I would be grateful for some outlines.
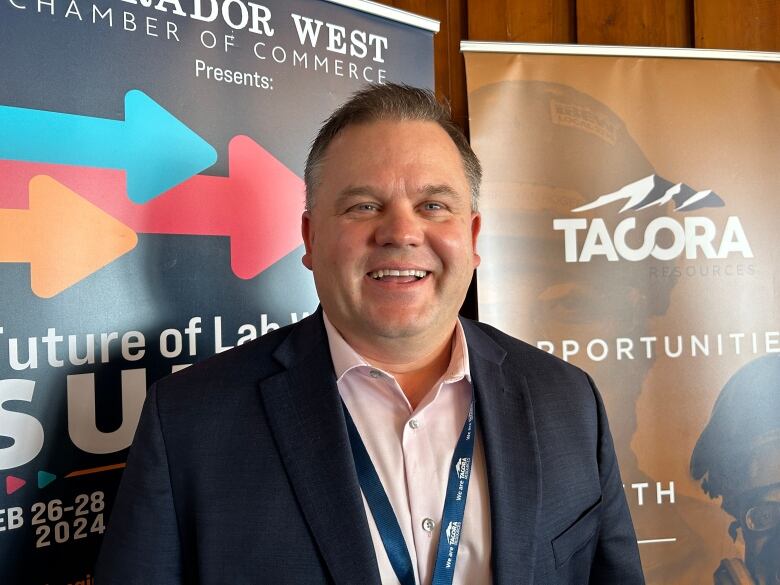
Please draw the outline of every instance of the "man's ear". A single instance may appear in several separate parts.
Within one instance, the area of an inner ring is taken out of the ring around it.
[[[477,243],[479,234],[481,230],[481,214],[478,212],[472,212],[471,223],[472,245],[472,249],[474,268],[477,268],[481,262],[481,258],[477,252]]]
[[[312,270],[312,248],[314,235],[311,223],[311,214],[307,211],[302,214],[301,223],[301,233],[305,248],[305,253],[301,260],[303,265],[310,270]]]

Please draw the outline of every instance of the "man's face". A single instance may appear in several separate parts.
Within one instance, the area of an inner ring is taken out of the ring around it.
[[[313,209],[302,217],[302,231],[306,249],[303,264],[314,272],[315,283],[324,311],[349,342],[365,347],[393,339],[439,341],[451,332],[480,256],[476,255],[476,241],[480,226],[480,215],[472,212],[469,186],[456,145],[437,123],[426,121],[380,121],[348,126],[328,146],[320,171]]]

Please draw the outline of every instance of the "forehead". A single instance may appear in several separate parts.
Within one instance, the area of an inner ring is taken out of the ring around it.
[[[456,191],[462,189],[467,182],[460,154],[454,142],[440,125],[432,121],[410,120],[380,120],[347,126],[335,137],[326,150],[321,164],[320,183],[323,188],[344,188],[340,183],[368,182],[380,184],[387,181],[396,181],[400,179],[442,182],[446,178]]]

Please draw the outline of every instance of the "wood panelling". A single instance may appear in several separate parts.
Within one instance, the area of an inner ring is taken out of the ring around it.
[[[466,0],[388,0],[381,3],[440,21],[440,32],[434,37],[435,83],[437,95],[450,101],[455,121],[463,128],[467,129],[466,94],[464,61],[460,53],[460,41],[466,38]]]
[[[693,0],[577,0],[577,41],[582,44],[627,45],[685,47],[693,47],[692,6]]]
[[[442,28],[434,40],[436,92],[451,102],[455,119],[466,131],[468,122],[464,63],[459,48],[460,40],[567,43],[716,48],[767,51],[780,51],[780,0],[381,0],[381,3],[439,20]]]
[[[468,3],[468,40],[481,40],[519,42],[568,43],[576,42],[576,21],[575,0],[485,0],[477,2],[472,0]]]
[[[694,0],[695,43],[697,47],[769,51],[780,51],[780,0]]]

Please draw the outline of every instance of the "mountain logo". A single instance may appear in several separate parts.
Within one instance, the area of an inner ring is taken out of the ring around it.
[[[595,201],[571,210],[575,212],[586,211],[610,204],[622,200],[627,200],[620,211],[624,212],[629,210],[638,211],[654,206],[662,206],[673,200],[675,206],[673,211],[690,211],[707,207],[722,207],[726,205],[718,195],[711,190],[696,191],[684,183],[673,183],[659,176],[653,174],[631,183],[614,192],[600,196]]]
[[[468,479],[469,475],[471,463],[471,458],[467,457],[462,457],[457,461],[456,466],[456,472],[459,479]]]
[[[445,531],[447,542],[450,546],[457,546],[459,541],[461,529],[461,522],[451,521],[448,525]]]
[[[698,191],[683,183],[674,183],[654,174],[628,184],[613,192],[601,195],[591,202],[573,209],[573,214],[590,211],[622,202],[618,214],[633,213],[620,221],[611,232],[603,218],[588,219],[581,217],[553,219],[553,230],[564,231],[565,262],[588,262],[599,255],[613,262],[624,260],[636,262],[644,260],[651,256],[660,260],[668,261],[683,255],[688,259],[696,259],[703,256],[709,259],[724,259],[734,254],[753,259],[753,253],[741,222],[737,216],[729,216],[722,228],[708,217],[690,215],[686,212],[726,206],[724,200],[710,189]],[[645,228],[642,243],[639,247],[631,247],[627,240],[637,228],[637,215],[648,209],[668,207],[685,214],[682,218],[665,215],[653,218]],[[665,246],[658,242],[659,235],[665,231],[671,234],[672,243]],[[581,246],[578,236],[581,230],[586,234]]]

